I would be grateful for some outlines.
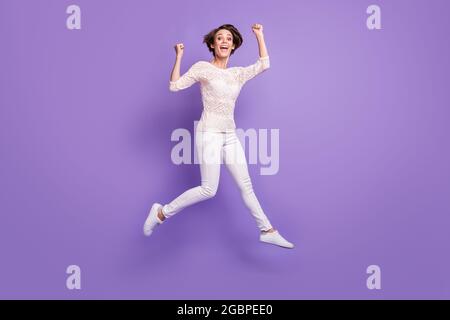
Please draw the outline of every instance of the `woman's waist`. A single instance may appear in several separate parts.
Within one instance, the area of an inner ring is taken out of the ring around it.
[[[198,123],[198,129],[205,131],[214,131],[225,132],[234,131],[236,127],[235,122],[233,116],[225,116],[220,114],[216,114],[212,112],[203,111],[200,119]]]
[[[233,110],[229,111],[230,110],[217,110],[208,108],[204,108],[202,112],[202,117],[206,117],[221,118],[228,120],[234,120],[234,114]]]

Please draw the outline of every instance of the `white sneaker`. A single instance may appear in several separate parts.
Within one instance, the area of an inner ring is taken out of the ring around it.
[[[269,232],[261,233],[260,236],[260,241],[267,243],[276,245],[287,248],[293,248],[294,244],[291,243],[285,239],[280,235],[278,231],[273,231],[275,232]]]
[[[144,224],[143,230],[145,236],[150,236],[152,233],[155,227],[163,223],[158,217],[158,214],[159,210],[162,206],[162,205],[158,203],[153,203],[152,207]]]

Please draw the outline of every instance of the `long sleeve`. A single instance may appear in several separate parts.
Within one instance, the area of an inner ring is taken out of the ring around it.
[[[200,80],[200,74],[201,66],[198,61],[197,63],[193,64],[186,73],[181,76],[178,80],[174,81],[169,81],[169,90],[172,91],[178,91],[184,89],[185,89],[191,86],[196,82]]]
[[[239,69],[238,78],[241,85],[242,85],[246,82],[265,70],[269,68],[270,68],[270,61],[269,56],[264,56],[266,57],[261,57],[253,64],[246,67],[240,67]]]

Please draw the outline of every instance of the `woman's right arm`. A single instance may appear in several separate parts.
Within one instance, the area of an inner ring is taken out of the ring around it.
[[[184,49],[184,45],[181,43],[175,45],[176,57],[175,63],[172,71],[169,83],[169,91],[178,91],[189,87],[199,80],[198,73],[198,65],[194,64],[186,73],[180,76],[180,67]]]
[[[175,45],[176,57],[175,63],[173,68],[172,71],[170,81],[174,82],[180,78],[180,67],[184,49],[184,45],[181,43]]]

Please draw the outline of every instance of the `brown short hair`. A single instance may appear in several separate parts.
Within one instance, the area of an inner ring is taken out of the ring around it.
[[[204,36],[203,43],[205,43],[208,48],[209,51],[213,53],[214,57],[215,56],[215,52],[213,48],[211,48],[211,45],[214,44],[214,39],[217,32],[222,29],[226,29],[226,30],[230,31],[233,36],[233,43],[235,47],[235,48],[231,50],[231,55],[242,45],[243,41],[242,35],[241,34],[236,27],[235,27],[231,24],[224,24],[224,25],[217,27],[219,28],[214,29]]]

